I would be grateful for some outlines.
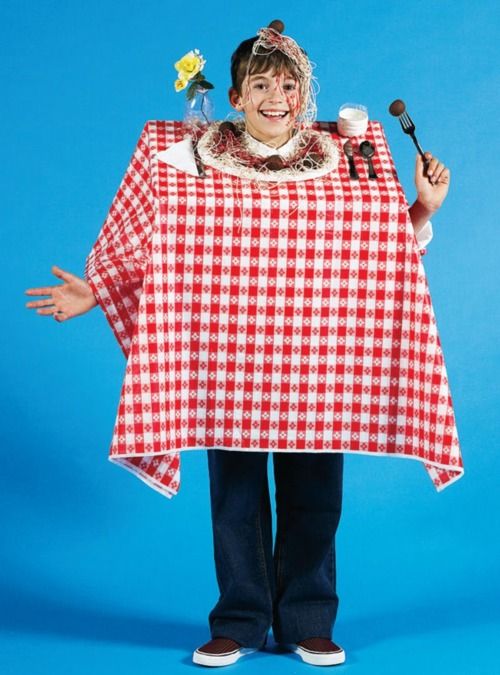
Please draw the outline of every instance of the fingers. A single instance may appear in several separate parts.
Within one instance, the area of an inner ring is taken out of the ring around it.
[[[432,153],[426,152],[424,154],[427,161],[427,169],[425,173],[430,183],[434,185],[438,183],[449,182],[450,176],[450,171],[445,166],[437,157],[433,157]],[[421,156],[417,154],[417,169],[420,170],[420,168],[424,169],[424,164]]]
[[[67,282],[71,282],[74,278],[74,277],[75,276],[70,273],[63,270],[54,264],[51,269],[52,273],[59,278]]]
[[[45,316],[53,316],[53,318],[59,322],[63,321],[69,318],[65,313],[53,306],[45,309],[38,309],[37,314]]]
[[[44,287],[28,289],[24,293],[28,295],[48,295],[49,297],[33,301],[27,302],[25,306],[30,309],[36,309],[36,313],[43,316],[52,316],[59,322],[66,320],[69,316],[62,310],[58,308],[59,304],[59,300],[54,297],[62,287],[60,286],[55,286],[53,287]]]
[[[418,174],[424,176],[426,176],[426,165],[424,165],[424,160],[420,154],[419,152],[416,156],[416,169]],[[425,153],[425,158],[427,161],[427,167],[432,155],[429,153]]]
[[[30,295],[51,295],[55,289],[61,288],[59,286],[48,286],[42,287],[32,288],[25,290],[25,294]],[[55,264],[51,269],[52,273],[59,278],[64,280],[68,282],[73,281],[75,277],[70,273],[66,272],[57,266]]]
[[[55,292],[64,287],[64,285],[57,285],[55,286],[50,286],[31,288],[25,290],[25,294],[32,296],[39,295],[37,296],[44,295],[51,296],[48,302],[47,299],[36,302],[32,302],[26,303],[26,307],[31,308],[37,307],[49,304],[53,304],[54,301],[52,297]],[[70,273],[66,272],[54,264],[51,269],[54,275],[68,283],[74,281],[75,277]]]
[[[54,300],[52,297],[50,298],[35,301],[31,301],[27,303],[26,302],[26,307],[31,308],[43,307],[48,306],[53,306],[54,304]]]
[[[24,294],[31,295],[51,295],[54,289],[59,287],[58,286],[55,286],[51,287],[44,287],[27,289]]]
[[[55,306],[53,306],[43,309],[39,309],[37,310],[37,314],[44,315],[51,315],[58,311]]]
[[[451,173],[449,168],[445,168],[443,172],[441,174],[439,178],[439,182],[449,184],[451,176]]]
[[[437,158],[433,158],[429,166],[428,175],[430,181],[434,184],[445,182],[443,179],[446,176],[449,181],[449,171],[442,162],[440,162]]]
[[[26,303],[26,307],[32,309],[36,309],[36,313],[43,316],[54,316],[55,319],[59,321],[63,321],[71,317],[71,314],[58,308],[58,304],[53,304],[56,302],[54,298],[49,298]]]
[[[444,165],[441,164],[437,158],[431,156],[427,159],[429,159],[427,170],[427,175],[430,182],[434,184],[437,182],[439,173],[444,169]],[[431,153],[426,153],[429,155]]]

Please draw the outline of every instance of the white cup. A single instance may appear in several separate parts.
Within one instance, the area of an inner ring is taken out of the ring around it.
[[[345,103],[340,107],[337,122],[337,128],[340,135],[345,137],[360,136],[365,134],[368,126],[368,111],[366,107],[360,104],[352,103]]]

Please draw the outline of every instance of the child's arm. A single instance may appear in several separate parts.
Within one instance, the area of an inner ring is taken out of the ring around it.
[[[438,211],[447,195],[450,181],[450,170],[428,151],[424,154],[429,161],[429,166],[426,175],[424,172],[424,166],[421,156],[417,154],[415,176],[415,183],[417,191],[417,199],[409,210],[410,217],[416,234],[418,234],[428,221],[432,215]]]

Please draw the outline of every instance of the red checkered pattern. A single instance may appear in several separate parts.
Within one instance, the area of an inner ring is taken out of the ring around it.
[[[146,125],[101,232],[86,262],[86,277],[128,360],[109,457],[167,496],[176,495],[180,484],[180,450],[214,448],[239,451],[348,452],[399,456],[421,460],[438,490],[459,478],[463,472],[456,427],[443,356],[421,256],[408,213],[408,205],[398,179],[381,125],[372,121],[365,137],[377,147],[373,165],[380,179],[372,182],[359,155],[355,159],[361,180],[351,181],[343,154],[338,169],[320,179],[259,186],[206,167],[207,178],[195,178],[160,161],[156,154],[184,137],[180,122],[150,121]],[[338,141],[334,123],[314,124]]]

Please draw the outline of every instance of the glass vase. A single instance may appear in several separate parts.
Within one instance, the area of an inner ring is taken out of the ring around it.
[[[187,125],[200,126],[204,126],[213,121],[214,115],[214,106],[207,89],[201,87],[197,87],[193,98],[186,100],[184,112],[184,121]]]

